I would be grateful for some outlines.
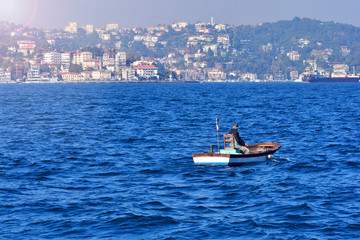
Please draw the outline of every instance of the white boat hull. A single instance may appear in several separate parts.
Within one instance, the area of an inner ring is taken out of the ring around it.
[[[261,143],[248,146],[250,153],[248,154],[236,153],[235,154],[236,150],[222,150],[216,153],[212,152],[207,152],[203,153],[193,154],[193,160],[195,164],[204,165],[240,165],[245,163],[262,162],[267,161],[268,157],[275,153],[281,146],[281,144],[273,142],[264,142],[266,143]]]
[[[225,155],[223,156],[203,156],[193,157],[194,163],[203,165],[203,164],[224,165],[237,165],[246,163],[257,162],[261,162],[266,161],[268,155],[260,156],[245,157],[239,158],[238,157],[228,154],[218,154],[221,155]]]

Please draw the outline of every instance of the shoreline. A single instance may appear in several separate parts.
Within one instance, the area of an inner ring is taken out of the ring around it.
[[[78,84],[87,83],[85,84],[94,83],[146,83],[159,83],[174,84],[178,84],[199,83],[305,83],[301,81],[169,81],[163,80],[165,81],[161,81],[155,80],[157,81],[70,81],[67,82],[63,81],[33,81],[15,82],[17,81],[5,82],[1,82],[0,80],[0,84]]]

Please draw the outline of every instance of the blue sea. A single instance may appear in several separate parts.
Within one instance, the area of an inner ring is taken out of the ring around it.
[[[338,239],[360,239],[360,84],[245,83],[167,84],[17,84],[0,85],[0,239]],[[212,144],[217,149],[216,117],[219,119],[220,149],[222,145],[222,134],[227,133],[234,123],[238,123],[240,135],[249,144],[270,141],[280,142],[283,146],[271,159],[265,162],[234,167],[222,166],[199,166],[193,164],[192,154],[209,151]]]

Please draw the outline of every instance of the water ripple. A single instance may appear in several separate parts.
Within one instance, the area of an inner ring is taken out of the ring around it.
[[[238,84],[100,84],[38,85],[0,85],[0,195],[1,203],[0,238],[11,239],[357,239],[360,234],[359,215],[360,190],[358,141],[360,134],[360,90],[358,84],[326,84],[242,83]],[[218,146],[214,118],[219,118],[220,134],[226,133],[234,122],[240,123],[240,132],[247,143],[274,141],[282,142],[282,147],[273,159],[263,163],[247,164],[240,167],[208,166],[197,166],[192,163],[191,153],[209,151],[209,145]]]

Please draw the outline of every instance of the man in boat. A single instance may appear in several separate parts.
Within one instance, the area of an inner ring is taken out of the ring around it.
[[[235,148],[240,150],[245,154],[251,153],[249,152],[251,151],[247,148],[248,146],[248,144],[243,141],[240,136],[238,132],[238,124],[234,123],[232,128],[229,132],[229,134],[233,134],[235,142]]]

